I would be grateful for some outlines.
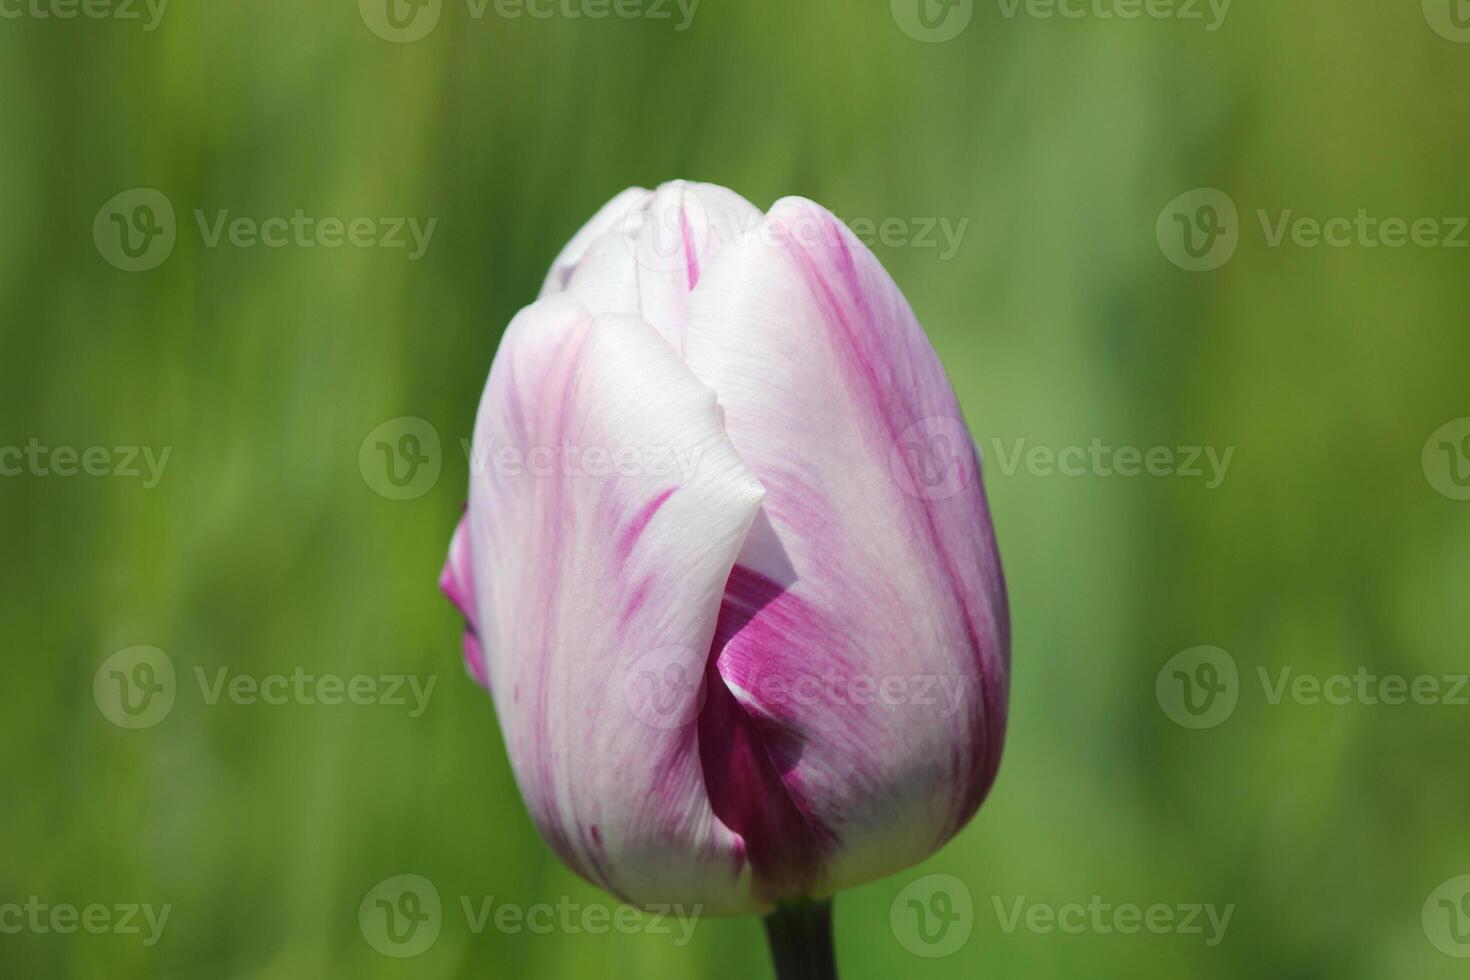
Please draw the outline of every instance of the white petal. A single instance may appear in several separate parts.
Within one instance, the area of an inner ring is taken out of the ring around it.
[[[743,842],[713,815],[704,783],[695,722],[703,698],[701,680],[725,583],[763,491],[734,453],[718,421],[714,398],[647,323],[623,316],[593,318],[572,295],[543,299],[516,318],[497,353],[476,426],[469,520],[477,616],[493,695],[519,785],[535,822],[562,858],[583,875],[629,901],[703,903],[711,913],[754,909]]]

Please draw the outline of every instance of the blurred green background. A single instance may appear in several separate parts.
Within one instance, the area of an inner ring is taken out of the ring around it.
[[[162,479],[43,475],[32,466],[0,479],[6,669],[0,696],[0,903],[171,905],[160,941],[120,933],[0,932],[0,975],[33,978],[761,977],[771,970],[756,919],[702,920],[687,946],[660,935],[472,931],[459,902],[610,904],[557,863],[523,812],[488,700],[461,672],[458,616],[435,588],[441,559],[466,493],[465,438],[501,331],[580,223],[622,187],[686,176],[731,186],[760,206],[800,193],[850,220],[969,223],[953,256],[911,240],[874,245],[931,332],[981,446],[1013,602],[1014,686],[1007,756],[993,797],[959,838],[920,867],[840,896],[836,937],[844,977],[1465,977],[1470,912],[1441,911],[1430,893],[1470,870],[1469,706],[1271,703],[1257,673],[1449,675],[1470,670],[1470,508],[1427,439],[1470,411],[1467,250],[1273,245],[1258,216],[1468,216],[1470,46],[1448,1],[1234,3],[1224,19],[1062,17],[990,0],[926,10],[930,23],[964,28],[937,44],[912,36],[917,10],[876,0],[706,0],[685,18],[510,18],[454,0],[397,15],[423,38],[399,44],[378,2],[171,4],[159,21],[37,16],[37,0],[4,0],[0,22],[0,446],[172,447]],[[428,249],[208,246],[195,217],[293,215],[438,218]],[[429,706],[207,703],[195,678],[241,674],[436,675]],[[996,905],[1085,903],[1235,906],[1222,942],[1191,934],[1005,931]],[[1177,476],[1066,475],[999,464],[993,446],[1084,446],[1235,448],[1224,483]],[[359,927],[359,904],[380,881],[409,872],[432,880],[445,906],[438,940],[415,958],[383,956]],[[1225,722],[1197,731],[1172,722],[1155,685],[1171,656],[1202,644],[1224,648],[1239,668],[1238,707]],[[359,447],[379,424],[405,415],[426,419],[443,439],[442,474],[420,497],[388,500],[359,469]],[[162,649],[177,672],[177,702],[158,724],[132,731],[109,722],[92,688],[107,657],[140,644]],[[974,905],[969,938],[947,958],[917,956],[889,925],[903,887],[931,873],[958,877]],[[176,210],[176,243],[156,269],[129,273],[92,235],[103,204],[134,187],[156,189]],[[1193,188],[1219,188],[1238,208],[1238,250],[1213,271],[1183,271],[1160,210]]]

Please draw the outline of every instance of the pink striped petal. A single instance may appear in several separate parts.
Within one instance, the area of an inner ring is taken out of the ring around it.
[[[478,635],[478,619],[474,609],[474,585],[473,556],[469,546],[468,516],[462,518],[454,533],[447,558],[439,580],[440,588],[467,619],[463,639],[464,657],[467,671],[477,682],[488,689],[489,680],[483,652]]]
[[[682,350],[695,374],[718,393],[728,436],[768,493],[725,591],[717,638],[717,676],[747,718],[700,725],[716,815],[745,838],[761,889],[778,894],[828,892],[907,867],[933,852],[971,817],[996,777],[1003,739],[1008,685],[1009,625],[1003,578],[974,448],[947,377],[907,302],[876,259],[830,213],[806,200],[788,199],[776,204],[759,231],[706,267],[691,304]],[[711,693],[710,704],[730,715],[724,697]]]
[[[735,454],[719,422],[714,396],[646,322],[624,316],[591,316],[573,292],[541,300],[518,316],[507,331],[493,366],[476,425],[467,536],[475,560],[472,610],[480,627],[490,686],[518,783],[536,825],[561,857],[587,879],[632,902],[702,902],[711,913],[749,911],[757,903],[742,840],[715,815],[705,783],[695,722],[704,699],[702,678],[726,581],[762,497],[761,488]]]

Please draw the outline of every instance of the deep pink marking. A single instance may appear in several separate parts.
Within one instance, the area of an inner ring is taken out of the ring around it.
[[[759,573],[736,564],[727,583],[714,637],[719,653],[718,665],[722,676],[775,718],[797,722],[796,697],[821,696],[820,686],[803,690],[794,689],[795,684],[851,675],[851,661],[840,628],[826,619],[823,612]],[[834,714],[842,711],[843,704],[830,704],[825,707]]]
[[[635,588],[633,593],[624,606],[621,612],[619,626],[620,632],[625,632],[632,624],[632,620],[645,604],[651,592],[653,583],[652,577],[645,577]]]
[[[475,591],[473,569],[473,554],[469,540],[469,518],[466,512],[456,527],[438,583],[442,592],[452,601],[473,628],[477,625],[477,614],[474,603]]]
[[[586,855],[589,872],[586,876],[594,883],[612,892],[620,898],[626,899],[614,884],[611,867],[606,853],[602,845],[601,834],[596,824],[590,825],[590,833],[584,832],[579,821],[577,828],[579,840]]]
[[[462,642],[464,658],[468,672],[486,690],[490,688],[487,665],[478,635],[478,616],[475,605],[475,593],[472,552],[469,540],[470,530],[467,512],[461,519],[453,535],[449,552],[439,580],[440,589],[455,605],[467,620]]]
[[[834,843],[830,835],[822,834],[797,807],[763,744],[770,726],[752,717],[737,701],[712,665],[707,673],[707,698],[698,721],[700,758],[711,808],[724,824],[743,839],[746,858],[756,873],[756,886],[768,900],[811,892],[821,879],[824,855]]]
[[[837,835],[817,818],[804,803],[794,770],[802,748],[802,737],[779,719],[780,704],[769,714],[750,711],[732,693],[725,677],[760,703],[759,688],[772,679],[788,680],[807,671],[799,655],[810,654],[820,666],[825,652],[812,648],[811,641],[824,633],[813,611],[779,584],[739,564],[732,569],[718,619],[706,677],[707,699],[698,721],[700,759],[712,808],[722,821],[744,839],[744,857],[755,871],[757,887],[765,898],[774,899],[810,893],[821,883],[827,859],[838,844]]]
[[[683,236],[687,271],[688,287],[691,292],[699,281],[701,271],[699,265],[697,250],[692,229],[689,223],[686,210],[680,205],[680,218],[681,232]]]
[[[463,647],[464,657],[468,671],[477,683],[488,691],[490,687],[490,683],[487,666],[478,635],[472,626],[467,626],[463,635]]]
[[[669,487],[658,494],[642,507],[620,534],[616,546],[616,555],[619,561],[627,561],[634,546],[656,514],[674,493],[677,488]]]

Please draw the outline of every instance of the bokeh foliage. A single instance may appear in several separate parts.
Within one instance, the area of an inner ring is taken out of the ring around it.
[[[1445,421],[1468,414],[1467,251],[1269,247],[1255,214],[1466,216],[1470,49],[1430,31],[1417,3],[1236,2],[1220,31],[1176,20],[1010,19],[983,1],[966,33],[942,45],[911,40],[881,0],[704,0],[687,32],[660,21],[474,18],[455,0],[423,41],[392,45],[367,30],[352,1],[172,5],[158,28],[89,19],[0,19],[0,444],[172,446],[163,482],[26,476],[0,480],[6,670],[0,701],[0,901],[172,903],[168,931],[155,948],[120,936],[0,935],[0,974],[47,978],[754,977],[770,969],[755,920],[705,921],[682,949],[661,936],[472,934],[457,913],[460,894],[520,903],[604,900],[557,863],[523,812],[488,701],[459,670],[459,621],[434,584],[465,490],[461,452],[498,337],[570,233],[617,189],[683,176],[730,185],[762,207],[789,193],[818,199],[843,217],[970,219],[960,251],[876,246],[930,331],[982,447],[1013,599],[1015,676],[1009,750],[996,791],[973,825],[920,869],[846,893],[838,905],[839,957],[847,977],[1455,977],[1466,969],[1425,940],[1419,908],[1438,882],[1470,871],[1467,707],[1268,704],[1255,672],[1444,674],[1467,670],[1470,505],[1435,493],[1419,463],[1424,440]],[[263,217],[302,209],[319,216],[437,216],[433,245],[417,263],[398,250],[204,247],[193,210]],[[437,673],[440,678],[424,717],[385,707],[205,705],[192,673]],[[1113,902],[1235,904],[1221,945],[1190,936],[1003,933],[992,901],[1086,902],[1095,894]],[[1095,436],[1112,445],[1236,447],[1226,481],[1002,473],[992,444],[1087,445]],[[111,652],[140,643],[168,651],[185,687],[167,722],[140,732],[110,726],[91,700],[93,672]],[[381,957],[357,930],[358,903],[375,882],[408,871],[432,878],[448,905],[443,935],[416,960]],[[958,875],[976,898],[975,935],[949,960],[918,960],[889,931],[889,906],[904,884],[927,872]],[[1186,731],[1159,710],[1154,677],[1170,655],[1203,643],[1230,650],[1244,678],[1239,710],[1216,730]],[[1217,272],[1186,274],[1161,254],[1154,223],[1165,202],[1194,187],[1223,188],[1241,208],[1240,251]],[[105,199],[137,185],[158,188],[178,208],[178,245],[162,267],[129,275],[99,258],[91,222]],[[380,421],[425,417],[445,439],[444,474],[414,501],[384,500],[359,475],[358,445]]]

